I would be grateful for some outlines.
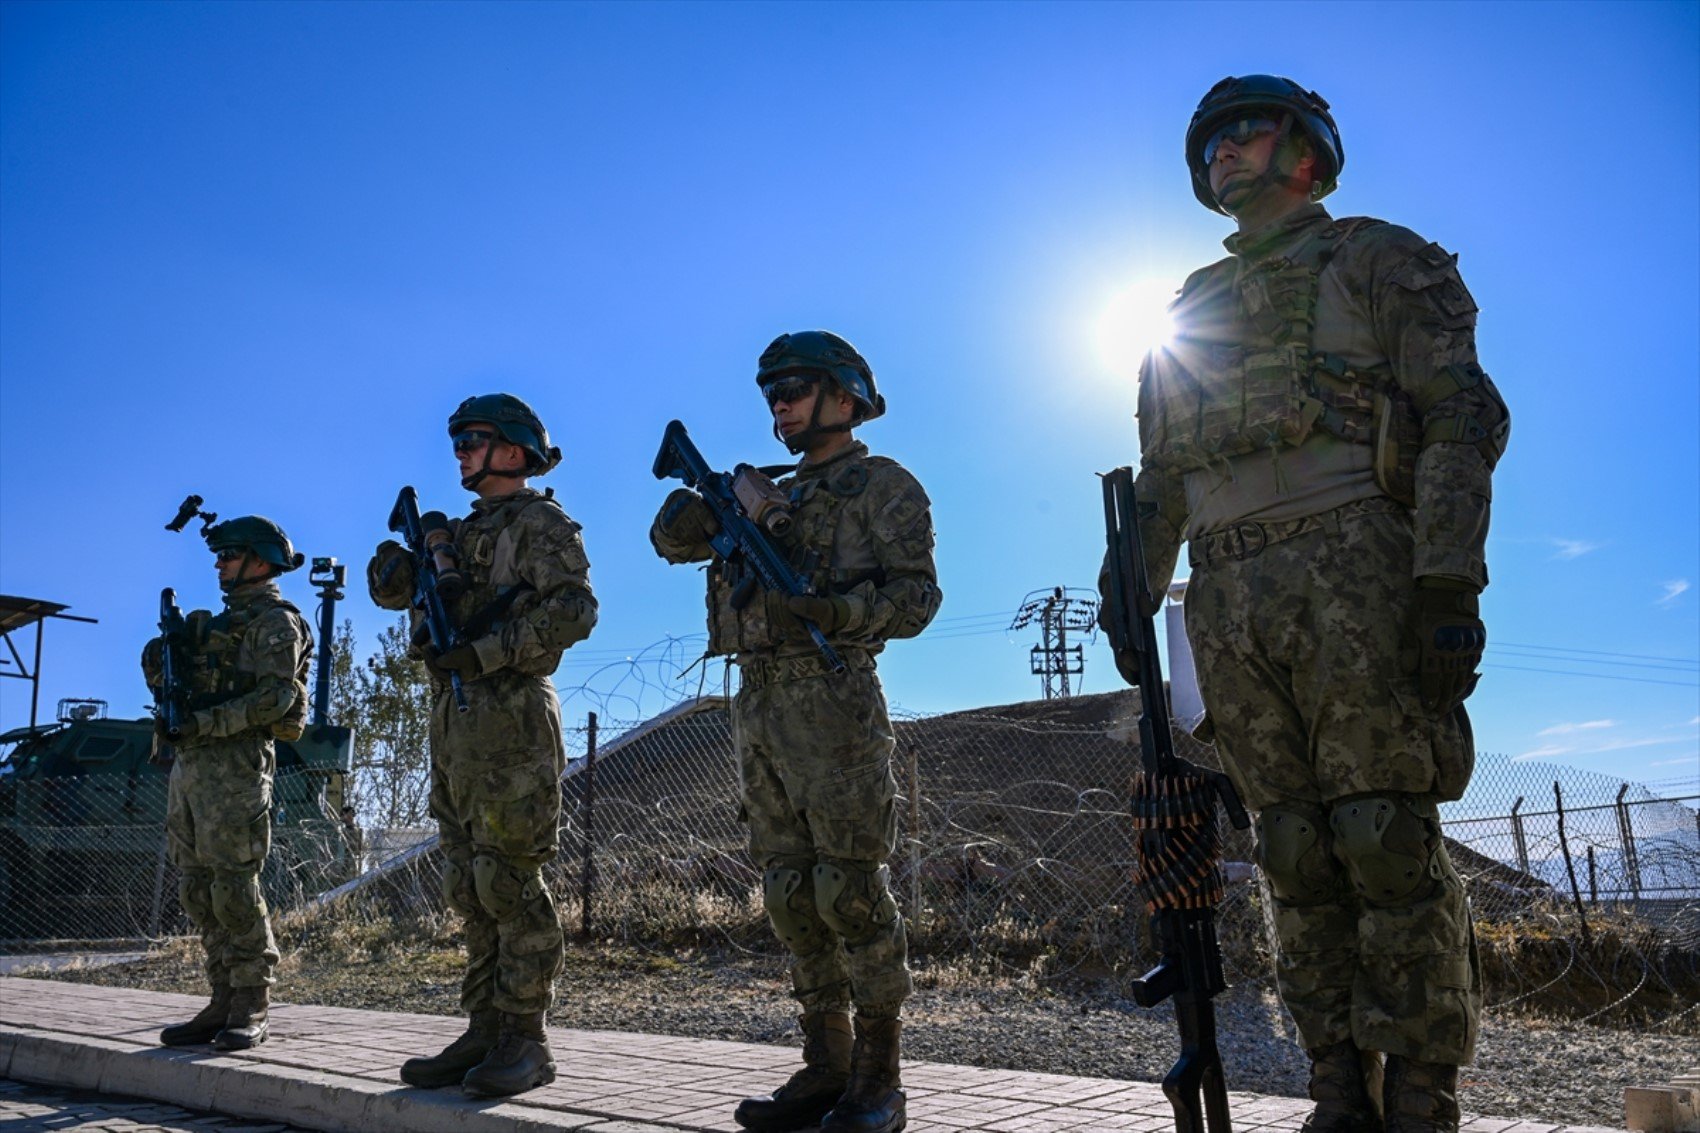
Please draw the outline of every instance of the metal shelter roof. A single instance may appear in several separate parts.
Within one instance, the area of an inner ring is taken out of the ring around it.
[[[4,595],[0,595],[0,635],[26,628],[45,618],[53,616],[68,608],[66,605],[43,600]]]

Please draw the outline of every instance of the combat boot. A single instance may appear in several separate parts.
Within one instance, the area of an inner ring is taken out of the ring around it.
[[[481,1063],[497,1043],[500,1027],[500,1012],[491,1007],[472,1010],[466,1031],[437,1055],[411,1058],[402,1063],[399,1076],[404,1083],[418,1088],[433,1089],[459,1084],[470,1070]]]
[[[1380,1133],[1383,1127],[1381,1109],[1382,1087],[1382,1066],[1375,1053],[1362,1051],[1350,1040],[1343,1041],[1309,1052],[1312,1062],[1308,1093],[1317,1106],[1303,1124],[1301,1133]]]
[[[815,1127],[840,1099],[849,1080],[853,1039],[850,1018],[846,1012],[806,1012],[798,1018],[804,1034],[803,1068],[795,1072],[787,1082],[767,1096],[747,1098],[737,1106],[733,1118],[738,1125],[756,1133],[786,1133]]]
[[[1387,1064],[1385,1087],[1387,1133],[1458,1133],[1461,1115],[1457,1097],[1458,1068],[1452,1065],[1422,1061],[1398,1056],[1389,1056]]]
[[[159,1040],[162,1045],[171,1046],[196,1045],[211,1042],[224,1027],[230,1010],[232,990],[228,984],[218,984],[213,987],[211,1001],[187,1022],[166,1026],[160,1033]]]
[[[544,1028],[544,1012],[517,1014],[502,1012],[497,1043],[479,1064],[466,1073],[462,1081],[464,1092],[475,1097],[502,1097],[515,1095],[555,1081],[556,1068]]]
[[[901,1021],[896,1018],[867,1019],[857,1015],[850,1078],[843,1096],[820,1124],[821,1133],[899,1133],[906,1127],[906,1095],[901,1088],[899,1061]]]
[[[248,1049],[264,1041],[268,1033],[269,985],[262,986],[233,988],[230,1010],[224,1026],[212,1039],[214,1048],[228,1051]]]

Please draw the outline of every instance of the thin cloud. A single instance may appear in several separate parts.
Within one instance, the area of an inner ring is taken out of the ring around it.
[[[1654,767],[1659,767],[1681,765],[1696,766],[1696,758],[1691,756],[1672,760],[1650,762],[1649,766]]]
[[[1553,546],[1557,548],[1552,558],[1556,560],[1567,561],[1577,558],[1601,548],[1605,544],[1591,541],[1558,538],[1554,537],[1548,540]]]
[[[1685,592],[1690,589],[1690,582],[1684,578],[1666,581],[1663,585],[1664,592],[1655,604],[1662,606],[1668,605]]]
[[[1511,762],[1521,762],[1570,753],[1575,749],[1559,745],[1546,745],[1512,757]]]
[[[1608,729],[1616,726],[1616,721],[1606,719],[1575,723],[1567,722],[1554,725],[1538,732],[1537,736],[1543,736],[1567,734],[1584,730]]]

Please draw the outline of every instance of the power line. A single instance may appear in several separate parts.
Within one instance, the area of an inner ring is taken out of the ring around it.
[[[1506,642],[1497,644],[1507,647],[1534,650],[1543,652],[1576,653],[1654,661],[1660,661],[1692,666],[1700,666],[1700,660],[1695,659],[1662,657],[1656,656],[1561,647]]]
[[[1700,687],[1700,682],[1667,681],[1641,677],[1623,676],[1611,674],[1567,671],[1492,663],[1484,663],[1483,667],[1488,668],[1579,677],[1589,679],[1605,679],[1633,683],[1649,684],[1688,688]]]

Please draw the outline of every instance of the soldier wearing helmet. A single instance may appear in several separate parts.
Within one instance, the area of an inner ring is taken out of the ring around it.
[[[1509,412],[1475,355],[1476,304],[1457,273],[1456,257],[1405,228],[1366,217],[1334,218],[1318,202],[1335,189],[1345,161],[1341,136],[1325,100],[1284,77],[1254,75],[1222,80],[1203,97],[1185,135],[1185,156],[1197,200],[1236,221],[1226,258],[1188,277],[1172,309],[1177,335],[1145,360],[1139,386],[1141,528],[1154,587],[1166,588],[1184,541],[1191,566],[1185,614],[1207,716],[1227,770],[1257,818],[1258,854],[1273,907],[1280,989],[1311,1058],[1312,1133],[1385,1128],[1391,1133],[1457,1129],[1456,1069],[1473,1056],[1482,992],[1465,893],[1442,842],[1438,804],[1463,794],[1474,760],[1465,702],[1487,638],[1479,616],[1492,472],[1507,443]]]
[[[181,906],[201,935],[212,999],[192,1020],[164,1028],[159,1041],[170,1046],[209,1043],[223,1050],[247,1049],[266,1039],[270,989],[279,957],[259,879],[269,847],[276,739],[294,740],[302,735],[307,717],[307,673],[314,643],[307,623],[295,606],[282,597],[275,579],[303,563],[280,526],[261,516],[246,516],[207,526],[202,533],[215,557],[224,608],[217,614],[198,609],[185,617],[186,639],[170,643],[186,664],[189,693],[179,734],[167,737],[161,719],[159,741],[175,750],[168,786],[167,853],[178,870]],[[142,653],[143,674],[156,693],[163,686],[162,640],[155,638]]]
[[[557,856],[561,777],[566,763],[560,706],[551,678],[567,648],[588,637],[598,618],[580,529],[551,495],[529,487],[528,480],[552,470],[562,459],[536,414],[516,396],[497,394],[468,398],[449,417],[448,428],[462,486],[476,495],[470,515],[454,521],[437,511],[420,516],[437,565],[451,564],[459,586],[441,589],[459,642],[439,655],[417,631],[415,652],[428,664],[435,694],[429,732],[432,763],[431,812],[438,821],[444,857],[444,899],[466,922],[467,963],[460,1002],[470,1021],[466,1032],[439,1054],[408,1059],[400,1070],[402,1081],[425,1089],[459,1084],[474,1096],[509,1096],[549,1083],[557,1072],[543,1024],[564,957],[564,939],[542,867]],[[416,564],[408,549],[386,540],[367,569],[371,598],[384,609],[403,610],[413,605]],[[459,711],[449,674],[460,676],[468,709]]]
[[[743,1101],[733,1114],[740,1127],[765,1133],[819,1127],[826,1133],[896,1133],[907,1119],[898,1070],[901,1005],[913,989],[906,963],[906,929],[889,886],[888,860],[895,848],[893,734],[874,660],[887,641],[919,635],[939,609],[929,499],[915,478],[893,459],[872,455],[852,431],[886,409],[867,362],[846,340],[823,330],[781,335],[759,356],[757,377],[775,437],[803,459],[778,479],[793,520],[775,542],[812,584],[813,597],[794,598],[761,589],[738,562],[718,558],[709,541],[716,529],[713,513],[697,494],[681,487],[668,497],[650,530],[652,545],[669,563],[708,562],[709,652],[736,661],[742,679],[733,707],[742,796],[752,856],[763,871],[763,898],[773,929],[792,954],[792,993],[801,1006],[804,1066],[770,1095]],[[849,668],[839,675],[826,669],[800,618],[817,623]]]

